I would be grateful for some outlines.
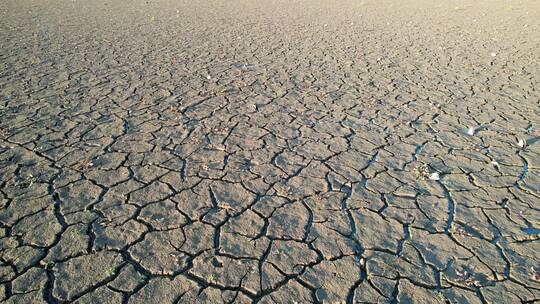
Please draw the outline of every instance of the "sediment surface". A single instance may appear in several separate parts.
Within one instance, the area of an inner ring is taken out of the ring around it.
[[[360,0],[330,1],[240,0],[236,1],[4,0],[0,4],[0,299],[10,303],[251,303],[337,303],[519,303],[540,300],[540,1],[504,1]]]

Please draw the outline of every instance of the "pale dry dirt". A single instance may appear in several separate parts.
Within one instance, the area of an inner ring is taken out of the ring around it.
[[[10,303],[309,303],[509,303],[534,302],[540,298],[540,1],[508,1],[360,0],[328,1],[240,0],[236,1],[110,0],[2,0],[0,6],[0,299]]]

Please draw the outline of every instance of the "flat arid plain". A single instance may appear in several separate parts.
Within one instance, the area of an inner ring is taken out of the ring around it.
[[[230,0],[196,1],[174,0],[2,0],[0,6],[0,300],[11,303],[532,303],[540,300],[540,1],[422,0],[342,0]]]

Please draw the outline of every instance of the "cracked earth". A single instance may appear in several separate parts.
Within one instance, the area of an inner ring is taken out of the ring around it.
[[[540,1],[373,1],[272,0],[268,1],[97,0],[93,1],[7,0],[0,2],[0,299],[8,303],[398,303],[530,303],[540,300],[540,51]]]

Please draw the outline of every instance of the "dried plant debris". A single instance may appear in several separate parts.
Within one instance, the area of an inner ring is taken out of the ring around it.
[[[92,160],[90,159],[84,159],[77,163],[73,166],[73,169],[79,171],[83,171],[88,169],[94,166],[94,164]]]
[[[17,178],[15,182],[15,186],[21,189],[25,189],[30,187],[35,183],[37,182],[37,178],[32,174],[31,173],[27,173],[22,176]]]
[[[477,286],[481,285],[479,284],[481,283],[477,280],[475,280],[473,275],[465,270],[461,271],[456,270],[455,272],[456,276],[456,281],[462,283],[468,287]]]
[[[413,172],[416,178],[419,179],[425,179],[429,178],[430,174],[430,169],[428,165],[426,164],[421,164],[415,167],[414,166]]]
[[[0,138],[7,138],[9,136],[9,132],[8,130],[4,128],[0,128]]]

